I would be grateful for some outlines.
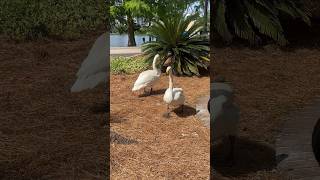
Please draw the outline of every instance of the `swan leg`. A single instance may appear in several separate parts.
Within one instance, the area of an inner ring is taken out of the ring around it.
[[[167,111],[168,112],[164,113],[164,117],[167,118],[169,118],[170,114],[170,113],[169,109],[170,111],[169,104],[167,104]]]
[[[149,94],[150,95],[151,95],[153,88],[151,87]]]
[[[229,136],[230,148],[229,155],[228,156],[228,160],[232,161],[231,162],[231,165],[235,164],[234,163],[235,158],[234,157],[234,153],[235,141],[236,137],[234,136]]]
[[[184,104],[182,104],[181,107],[181,113],[185,112],[184,111]]]

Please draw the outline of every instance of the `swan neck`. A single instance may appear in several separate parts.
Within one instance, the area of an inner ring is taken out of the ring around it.
[[[169,75],[169,89],[173,89],[173,80],[172,73],[170,70]]]
[[[158,58],[154,58],[152,66],[153,68],[153,70],[157,70],[156,63]]]

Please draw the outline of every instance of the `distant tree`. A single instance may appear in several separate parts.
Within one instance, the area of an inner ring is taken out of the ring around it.
[[[152,15],[150,6],[149,5],[147,1],[148,0],[126,0],[120,1],[122,0],[113,0],[111,3],[110,11],[114,21],[117,19],[120,23],[126,24],[128,36],[128,46],[136,46],[135,35],[135,29],[134,18],[137,17],[150,16]]]
[[[128,38],[128,46],[136,46],[135,37],[135,28],[134,19],[139,18],[144,18],[145,20],[150,22],[149,25],[150,26],[152,21],[160,17],[172,17],[176,15],[184,12],[186,8],[197,0],[187,0],[183,1],[179,0],[111,0],[110,13],[112,17],[111,22],[113,29],[117,29],[118,31],[123,32],[123,28],[127,28]]]

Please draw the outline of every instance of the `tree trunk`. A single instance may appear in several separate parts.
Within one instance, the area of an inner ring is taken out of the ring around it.
[[[205,33],[209,32],[208,31],[208,27],[207,29],[208,21],[207,23],[208,19],[208,5],[209,1],[208,3],[209,0],[205,0],[204,7],[204,19],[205,23],[204,28]]]
[[[211,0],[210,11],[210,26],[211,24],[210,29],[210,70],[209,68],[210,74],[210,82],[214,82],[213,81],[215,74],[214,64],[213,57],[214,59],[213,48],[214,38],[213,19],[215,18],[211,18],[214,16],[214,8],[213,8],[215,4],[215,0]]]
[[[127,14],[127,18],[128,32],[128,44],[129,48],[131,46],[136,46],[136,44],[134,32],[134,23],[133,18],[130,12]]]

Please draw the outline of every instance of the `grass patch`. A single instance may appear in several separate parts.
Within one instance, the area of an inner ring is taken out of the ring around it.
[[[115,57],[111,59],[111,73],[116,74],[131,74],[143,71],[148,69],[150,65],[145,61],[143,56],[131,57],[125,57],[119,56],[121,57]]]

